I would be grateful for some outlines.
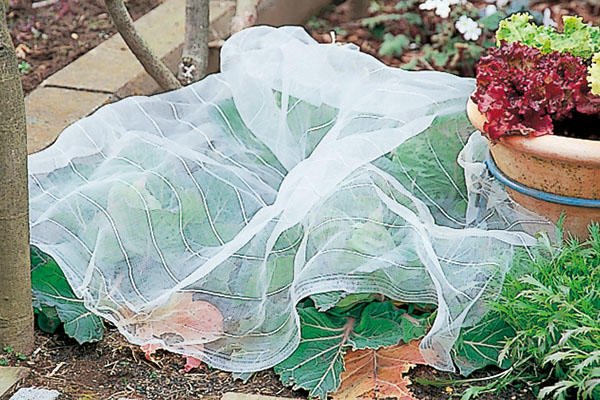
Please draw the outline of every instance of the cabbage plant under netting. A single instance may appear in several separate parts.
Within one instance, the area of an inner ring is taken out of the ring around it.
[[[531,234],[547,223],[515,205],[497,182],[488,177],[485,165],[487,142],[468,123],[464,109],[475,81],[440,72],[409,72],[388,67],[351,45],[319,44],[300,28],[253,27],[235,35],[222,47],[221,72],[183,89],[151,97],[132,97],[107,106],[65,130],[53,146],[30,157],[31,242],[56,259],[76,294],[84,299],[86,307],[113,322],[133,344],[160,344],[169,350],[196,357],[222,370],[246,372],[269,368],[287,358],[299,344],[298,301],[318,294],[379,293],[399,301],[437,304],[437,317],[420,348],[425,361],[439,369],[454,370],[450,352],[461,328],[475,324],[486,312],[485,301],[497,295],[515,247],[535,244]]]

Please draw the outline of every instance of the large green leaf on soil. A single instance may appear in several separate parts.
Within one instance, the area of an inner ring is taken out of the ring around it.
[[[346,351],[369,348],[373,349],[396,344],[406,337],[402,325],[406,318],[412,326],[423,324],[421,328],[410,329],[409,334],[422,335],[424,331],[424,319],[417,319],[406,315],[404,311],[395,307],[391,302],[373,302],[366,305],[360,305],[347,311],[346,315],[336,312],[320,312],[313,307],[298,308],[301,324],[301,341],[295,352],[287,359],[275,367],[275,372],[280,375],[282,382],[287,385],[308,390],[310,396],[325,399],[328,393],[336,391],[340,384],[340,376],[344,369],[343,357]]]
[[[39,328],[43,331],[49,333],[54,333],[62,324],[55,307],[49,307],[45,305],[40,305],[40,307],[33,309],[37,317],[37,323]]]
[[[385,346],[391,346],[397,344],[404,339],[404,332],[402,323],[406,318],[403,316],[404,312],[396,308],[390,301],[386,302],[373,302],[366,306],[362,312],[360,319],[357,321],[350,336],[349,341],[354,350],[368,348],[375,349]],[[415,338],[408,338],[410,340]]]
[[[358,304],[363,303],[368,303],[381,297],[381,295],[369,293],[350,294],[342,291],[333,291],[331,292],[321,293],[310,296],[319,311],[327,311],[335,307],[339,310],[347,311]]]
[[[80,343],[96,341],[101,339],[104,329],[102,320],[84,307],[83,300],[77,298],[73,292],[62,271],[53,259],[36,248],[32,246],[31,251],[33,305],[38,315],[37,321],[40,329],[49,332],[54,332],[62,321],[65,333]]]
[[[463,376],[468,376],[474,371],[490,365],[498,366],[504,370],[510,366],[510,360],[506,359],[500,364],[498,364],[499,355],[507,338],[513,337],[515,333],[511,327],[502,320],[497,313],[491,312],[486,315],[479,323],[471,327],[463,329],[453,349],[454,360],[460,371]]]
[[[340,376],[344,369],[343,357],[349,336],[355,322],[353,318],[345,318],[321,313],[314,308],[298,309],[301,321],[301,341],[296,351],[288,358],[274,368],[284,384],[290,386],[294,385],[294,389],[302,388],[310,391],[310,396],[325,399],[328,393],[337,389],[341,383]]]

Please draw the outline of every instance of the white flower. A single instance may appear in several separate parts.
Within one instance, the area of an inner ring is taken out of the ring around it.
[[[469,29],[465,32],[463,36],[464,36],[465,40],[469,40],[476,41],[482,33],[482,29],[477,26],[473,27],[469,27]]]
[[[494,14],[497,12],[497,8],[496,5],[490,4],[491,5],[487,5],[484,10],[484,14],[486,17]]]
[[[498,0],[496,1],[496,5],[498,8],[502,8],[506,6],[507,6],[510,1],[511,0]]]
[[[447,18],[449,15],[451,11],[450,5],[446,3],[439,5],[436,9],[435,14],[443,18]]]
[[[456,23],[455,26],[458,31],[462,34],[464,34],[468,28],[469,26],[469,22],[470,18],[465,15],[462,15]]]
[[[465,40],[471,40],[475,41],[478,39],[482,32],[481,28],[478,26],[477,22],[463,14],[455,24],[456,29],[462,34]]]
[[[451,11],[450,5],[454,3],[450,2],[456,0],[427,0],[418,7],[423,10],[435,10],[435,14],[443,18],[447,18]]]
[[[546,26],[557,27],[558,25],[551,17],[551,12],[550,8],[546,8],[543,13],[543,25]]]
[[[440,0],[426,0],[424,3],[420,4],[419,8],[423,10],[431,10],[436,9],[441,2]]]

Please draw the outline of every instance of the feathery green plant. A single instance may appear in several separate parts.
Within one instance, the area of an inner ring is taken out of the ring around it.
[[[463,399],[468,399],[482,392],[495,391],[518,383],[530,386],[538,398],[552,398],[557,400],[578,399],[600,399],[600,225],[594,224],[589,226],[590,237],[584,244],[573,238],[563,241],[561,228],[557,229],[558,245],[552,245],[546,235],[541,237],[539,246],[533,250],[532,257],[524,250],[515,257],[512,270],[507,278],[500,297],[492,307],[515,332],[515,336],[507,340],[499,356],[499,364],[506,359],[512,360],[512,366],[487,386],[472,387],[464,393]]]

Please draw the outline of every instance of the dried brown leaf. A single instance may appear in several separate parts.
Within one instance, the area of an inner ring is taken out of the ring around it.
[[[137,325],[137,334],[142,338],[151,342],[140,347],[149,361],[156,362],[153,356],[157,350],[165,348],[161,344],[151,341],[161,339],[170,346],[185,354],[187,350],[196,353],[202,351],[204,343],[218,339],[223,331],[223,316],[217,308],[208,302],[193,299],[193,293],[177,293],[164,305],[156,309],[148,316],[135,316],[131,318],[131,323]],[[187,372],[200,366],[201,360],[186,355],[186,365],[183,369]],[[185,344],[190,341],[194,344]]]
[[[344,357],[345,371],[341,376],[342,382],[337,392],[333,394],[333,400],[369,400],[384,399],[415,400],[408,387],[412,383],[404,374],[417,364],[426,364],[419,351],[419,341],[415,340],[407,344],[402,343],[397,345],[378,349],[367,349],[348,352]]]

